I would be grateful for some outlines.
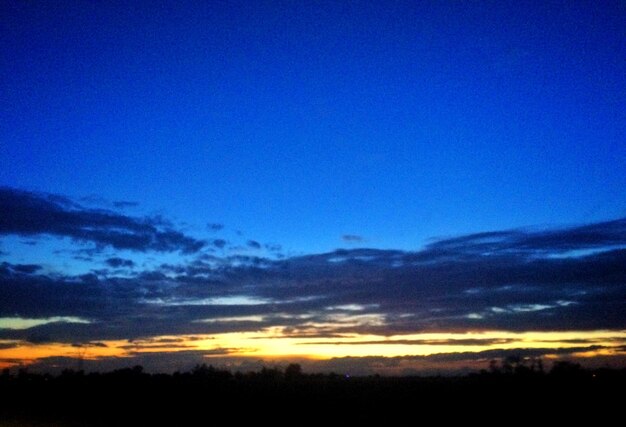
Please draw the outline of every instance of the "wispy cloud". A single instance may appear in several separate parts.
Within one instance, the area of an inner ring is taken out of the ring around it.
[[[224,227],[224,225],[220,223],[208,223],[207,225],[207,229],[210,231],[216,232],[222,230]]]
[[[121,258],[117,257],[112,257],[114,258],[109,258],[106,260],[106,264],[111,267],[115,268],[124,267],[130,268],[134,267],[135,263],[131,260]]]

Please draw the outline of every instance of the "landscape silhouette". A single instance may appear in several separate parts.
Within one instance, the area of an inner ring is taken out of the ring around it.
[[[336,373],[308,375],[299,364],[290,364],[283,369],[275,367],[253,372],[233,372],[202,364],[189,371],[170,374],[148,374],[140,365],[104,373],[87,373],[75,370],[65,370],[59,375],[29,373],[27,369],[12,371],[5,369],[0,377],[0,426],[21,426],[198,425],[213,425],[225,422],[220,420],[292,423],[317,422],[363,422],[383,421],[393,423],[435,416],[442,420],[478,420],[505,416],[523,420],[535,417],[563,421],[570,417],[593,416],[596,421],[619,414],[623,386],[626,379],[626,369],[586,369],[570,361],[556,361],[546,373],[540,359],[512,356],[500,361],[492,360],[487,369],[464,376],[411,376],[393,377],[375,376],[357,377]]]

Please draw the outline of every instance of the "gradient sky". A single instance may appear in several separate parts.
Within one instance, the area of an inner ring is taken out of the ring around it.
[[[626,312],[626,6],[621,1],[347,2],[200,2],[3,2],[0,14],[0,364],[65,360],[79,350],[98,356],[148,357],[155,366],[172,352],[192,359],[242,357],[306,357],[357,366],[352,357],[364,357],[361,367],[413,369],[467,365],[507,351],[529,351],[533,355],[624,355]],[[481,356],[461,358],[468,351]]]

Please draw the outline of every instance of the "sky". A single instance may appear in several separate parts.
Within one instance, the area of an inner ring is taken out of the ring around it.
[[[139,362],[155,370],[178,369],[204,361],[231,367],[254,367],[269,361],[300,360],[307,369],[397,374],[484,367],[490,359],[513,354],[550,359],[570,357],[588,364],[626,364],[626,48],[626,5],[620,1],[349,2],[279,1],[28,2],[8,0],[0,8],[0,366],[76,367],[103,369]]]

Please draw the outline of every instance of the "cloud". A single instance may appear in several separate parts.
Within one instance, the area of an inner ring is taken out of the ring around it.
[[[103,348],[107,348],[109,347],[107,343],[101,342],[88,342],[86,343],[72,343],[73,348],[74,347],[92,347]]]
[[[266,249],[270,252],[275,253],[280,253],[278,252],[282,251],[282,245],[273,243],[269,243],[264,245],[265,249]]]
[[[362,236],[353,234],[345,234],[341,237],[343,241],[350,243],[356,243],[363,242],[364,240]]]
[[[88,320],[75,317],[61,316],[55,316],[55,317],[36,319],[31,319],[16,317],[6,317],[0,318],[0,329],[23,330],[32,328],[41,325],[52,323],[75,323],[90,324]]]
[[[213,243],[214,246],[220,249],[223,249],[226,245],[228,243],[226,240],[222,239],[214,239],[212,243]]]
[[[106,263],[110,266],[114,268],[124,267],[133,268],[135,264],[132,260],[124,259],[118,257],[114,257],[106,260]]]
[[[210,231],[216,232],[222,230],[224,227],[224,225],[220,223],[208,223],[207,225],[207,229]]]
[[[6,349],[10,349],[18,347],[20,344],[19,342],[15,341],[8,341],[6,342],[0,342],[0,350]]]
[[[508,230],[468,235],[432,242],[420,251],[357,249],[279,259],[244,256],[216,256],[204,254],[181,264],[164,264],[148,270],[135,269],[123,277],[116,277],[114,272],[77,276],[55,273],[25,264],[0,263],[0,317],[19,317],[27,319],[47,319],[60,316],[89,319],[91,324],[51,322],[26,329],[1,330],[0,339],[54,340],[68,342],[83,342],[183,334],[205,334],[278,328],[287,336],[328,338],[357,333],[387,336],[425,332],[502,330],[509,331],[626,330],[626,219],[588,225],[552,230]],[[112,256],[105,262],[115,269],[131,260]],[[449,344],[431,341],[412,344],[433,345]]]
[[[7,268],[19,273],[23,273],[30,274],[37,272],[37,271],[42,269],[42,266],[35,264],[10,264],[6,262],[3,262],[2,265],[5,268]]]
[[[482,255],[492,252],[504,253],[508,251],[517,254],[539,255],[548,254],[556,255],[575,250],[586,250],[601,249],[613,246],[626,246],[626,218],[575,227],[552,230],[529,231],[525,230],[512,230],[478,233],[437,241],[428,246],[424,254]]]
[[[260,243],[254,240],[249,240],[248,239],[247,244],[250,248],[257,249],[261,249],[261,247],[262,247]]]
[[[198,252],[206,244],[173,229],[160,218],[143,218],[131,217],[107,210],[88,209],[62,196],[31,192],[3,187],[0,190],[0,234],[25,236],[48,235],[67,237],[79,242],[92,242],[99,246],[108,246],[118,249],[125,249],[137,251],[146,251],[151,250],[164,252],[179,251],[186,253]]]
[[[451,345],[460,346],[493,345],[509,343],[515,341],[511,339],[495,338],[478,338],[476,339],[410,339],[378,340],[352,341],[348,342],[326,341],[307,342],[306,345],[352,345],[395,344],[393,345],[402,344],[414,345],[447,346]]]

